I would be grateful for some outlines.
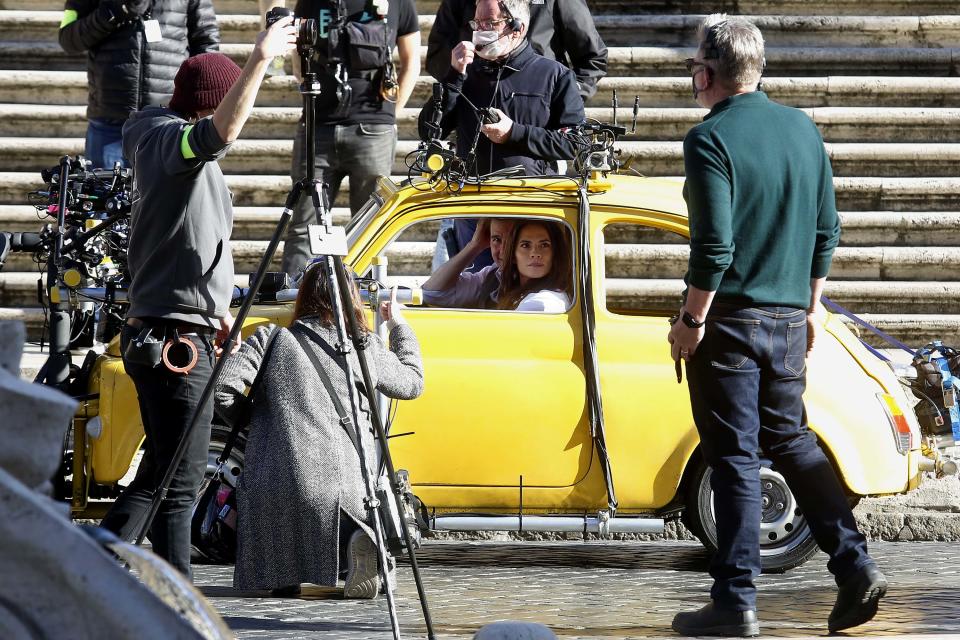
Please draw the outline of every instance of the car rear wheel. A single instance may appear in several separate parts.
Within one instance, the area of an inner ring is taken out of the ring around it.
[[[210,443],[208,449],[208,458],[205,478],[211,478],[216,471],[218,458],[223,451],[231,430],[227,425],[217,423],[216,418],[212,426]],[[246,438],[246,431],[241,431],[224,466],[224,480],[235,488],[243,467]]]
[[[201,499],[208,480],[214,476],[218,465],[217,461],[223,451],[231,429],[222,423],[218,423],[216,417],[212,427],[204,482],[194,504],[196,510]],[[239,478],[243,467],[246,442],[246,432],[241,432],[238,436],[233,448],[224,464],[223,473],[223,481],[236,489]],[[196,564],[228,564],[232,562],[233,550],[225,547],[219,547],[212,549],[205,546],[194,537],[191,556],[191,561]],[[199,519],[204,517],[195,510],[191,528],[192,536],[198,536]]]
[[[762,571],[766,573],[783,572],[803,564],[817,552],[818,548],[810,529],[782,475],[772,468],[761,466],[761,522],[760,547]],[[712,490],[710,483],[711,469],[704,462],[699,462],[687,485],[686,504],[683,519],[685,524],[712,554],[716,551],[717,533]]]

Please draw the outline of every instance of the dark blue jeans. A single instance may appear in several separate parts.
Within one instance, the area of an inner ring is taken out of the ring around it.
[[[124,360],[124,366],[136,386],[145,435],[145,452],[134,479],[100,523],[126,541],[133,540],[148,513],[155,489],[159,486],[191,419],[203,390],[212,373],[215,358],[212,343],[207,336],[184,335],[196,344],[200,356],[196,365],[187,375],[170,372],[163,364],[152,368]],[[190,551],[191,521],[193,505],[207,466],[213,407],[212,400],[207,405],[189,439],[185,453],[173,476],[169,490],[156,515],[149,532],[154,552],[190,578]],[[121,337],[121,349],[125,352],[127,344],[140,331],[125,324]]]
[[[129,166],[123,157],[122,144],[122,122],[117,122],[95,119],[91,119],[88,123],[85,144],[85,157],[92,162],[94,168],[113,168],[115,162],[119,161],[123,167]]]
[[[391,175],[397,136],[394,124],[317,125],[315,144],[316,156],[314,166],[316,179],[328,184],[329,205],[333,205],[344,177],[349,175],[350,205],[351,213],[356,214],[374,192],[378,177]],[[311,258],[307,225],[318,223],[309,193],[304,193],[296,205],[286,234],[281,269],[294,277]],[[305,139],[305,126],[301,121],[295,138],[291,177],[295,183],[305,177],[307,158]]]
[[[719,546],[709,569],[715,581],[710,595],[719,607],[740,610],[756,609],[755,578],[761,571],[759,544],[761,514],[760,465],[760,449],[787,481],[821,549],[831,556],[827,566],[839,583],[864,566],[872,562],[835,471],[808,428],[802,396],[805,389],[806,315],[803,309],[775,307],[740,308],[714,304],[707,319],[704,338],[686,369],[693,414],[700,437],[703,455],[710,466]]]

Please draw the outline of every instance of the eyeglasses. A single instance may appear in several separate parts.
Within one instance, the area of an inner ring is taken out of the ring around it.
[[[692,73],[696,67],[700,67],[709,68],[709,66],[705,63],[697,60],[691,57],[684,60],[685,68],[686,66],[687,73]]]
[[[509,21],[508,19],[500,19],[496,20],[472,20],[468,21],[468,24],[472,30],[485,30],[487,31],[496,29],[498,25],[503,24]]]

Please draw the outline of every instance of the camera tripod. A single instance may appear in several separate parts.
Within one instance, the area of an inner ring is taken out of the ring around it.
[[[312,253],[325,257],[323,265],[328,279],[331,307],[334,311],[338,342],[335,346],[341,355],[346,375],[349,398],[366,496],[364,502],[371,515],[380,575],[387,601],[393,637],[397,640],[401,637],[394,596],[389,577],[389,566],[385,532],[388,505],[382,504],[377,496],[375,483],[378,477],[368,467],[363,443],[360,401],[357,385],[350,383],[356,379],[348,354],[355,346],[376,440],[379,444],[381,465],[385,467],[396,510],[400,518],[399,527],[414,577],[429,640],[435,639],[427,600],[408,527],[403,514],[402,492],[398,482],[365,353],[366,343],[353,314],[344,310],[352,308],[350,283],[342,258],[348,252],[343,228],[332,226],[332,213],[326,205],[323,183],[315,178],[315,101],[320,92],[320,84],[308,56],[303,56],[304,79],[300,89],[304,102],[307,160],[305,177],[294,185],[288,195],[282,215],[260,264],[255,278],[236,317],[224,349],[224,354],[218,361],[194,411],[191,421],[155,494],[149,511],[135,541],[141,544],[168,490],[200,415],[207,404],[220,377],[224,364],[231,353],[281,238],[300,198],[306,196],[311,198],[318,224],[310,227]]]

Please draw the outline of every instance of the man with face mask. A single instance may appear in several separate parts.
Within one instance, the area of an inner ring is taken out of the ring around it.
[[[521,165],[528,175],[541,175],[555,172],[557,160],[573,159],[575,146],[559,129],[584,122],[583,102],[578,93],[575,76],[569,69],[536,53],[526,39],[529,17],[529,4],[524,0],[482,0],[477,3],[475,18],[469,22],[473,32],[472,41],[461,41],[451,52],[451,68],[444,80],[444,98],[442,102],[441,138],[457,129],[457,154],[465,160],[472,150],[475,155],[474,171],[482,175],[506,167]],[[434,119],[435,105],[430,100],[421,112],[419,120],[420,136],[426,140],[430,137],[429,123]],[[483,123],[479,110],[489,109],[500,121]]]
[[[585,101],[596,93],[598,82],[607,75],[608,53],[606,45],[597,30],[586,0],[536,0],[530,3],[530,20],[527,38],[536,52],[552,60],[557,60],[573,70],[577,80],[579,92]],[[425,67],[434,78],[442,82],[450,68],[451,52],[458,42],[473,39],[467,20],[475,14],[476,0],[442,0],[429,35]]]
[[[457,135],[456,153],[467,162],[471,173],[482,175],[507,167],[520,166],[526,175],[551,175],[557,172],[556,160],[573,160],[576,146],[559,129],[581,124],[585,120],[583,102],[578,92],[576,77],[571,70],[536,53],[526,39],[530,16],[528,0],[482,0],[477,2],[474,20],[469,23],[473,31],[472,41],[462,41],[451,51],[451,68],[442,83],[444,87],[440,121],[440,138],[455,130]],[[430,100],[422,110],[419,119],[419,132],[422,139],[431,138],[436,105]],[[475,221],[458,219],[455,228],[460,247],[466,246],[475,231]],[[472,264],[476,268],[492,263],[488,251]],[[493,114],[493,123],[483,114]]]

